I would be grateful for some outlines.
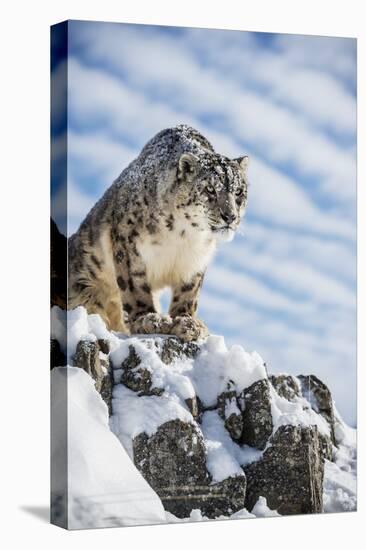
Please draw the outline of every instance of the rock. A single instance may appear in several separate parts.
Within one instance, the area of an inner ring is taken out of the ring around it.
[[[187,398],[185,401],[186,404],[193,417],[193,418],[197,419],[200,415],[201,413],[200,404],[198,399],[195,395],[193,398]]]
[[[100,356],[100,350],[98,342],[83,340],[77,344],[76,352],[73,358],[73,365],[86,371],[95,381],[95,388],[101,395],[108,407],[110,416],[112,413],[112,391],[113,387],[112,370],[108,360],[101,361]]]
[[[326,385],[314,376],[271,375],[252,384],[239,393],[234,382],[222,385],[222,377],[218,382],[220,394],[213,387],[209,406],[204,407],[198,395],[202,389],[202,379],[195,378],[194,368],[199,370],[201,363],[193,361],[200,351],[200,346],[195,343],[185,343],[175,337],[145,337],[138,340],[123,341],[128,350],[127,358],[123,348],[124,360],[115,366],[118,370],[118,382],[133,391],[125,393],[133,405],[121,409],[120,418],[128,428],[128,449],[132,448],[134,464],[160,497],[165,509],[180,518],[188,518],[193,509],[199,509],[204,516],[211,518],[230,515],[244,508],[251,511],[260,496],[266,498],[268,507],[281,514],[321,513],[324,469],[324,459],[332,460],[334,439],[319,432],[316,426],[280,426],[273,435],[272,402],[273,397],[283,413],[288,409],[302,413],[301,409],[312,409],[325,418],[334,435],[334,413],[331,395]],[[109,359],[109,340],[79,341],[73,361],[75,365],[85,370],[95,379],[95,386],[111,410],[112,376]],[[243,475],[235,475],[241,468],[241,463],[228,436],[239,445],[248,445],[264,452],[252,454],[261,458],[243,467]],[[234,467],[228,463],[221,464],[222,454],[207,453],[205,436],[214,449],[216,443],[224,445],[232,460]],[[223,423],[215,416],[216,424],[201,431],[201,417],[204,410],[217,411]],[[142,414],[151,415],[155,422],[144,424],[157,430],[151,435],[142,433],[134,437],[141,429]],[[161,381],[167,380],[167,389],[153,387],[155,368]],[[220,482],[214,482],[210,472],[220,475],[224,468],[228,477]],[[145,361],[154,353],[167,365],[163,370],[161,362],[154,357],[150,367]],[[57,362],[61,351],[57,342],[51,345]],[[173,381],[182,381],[184,392],[168,380],[171,370]],[[301,421],[313,422],[313,416],[301,415]],[[136,425],[129,412],[136,406]],[[277,398],[276,392],[283,398],[294,403],[290,404]],[[145,346],[147,354],[142,361]],[[185,412],[187,407],[192,417]],[[143,400],[144,396],[155,396]],[[187,395],[194,396],[184,400]]]
[[[317,427],[281,426],[270,440],[271,444],[264,453],[262,459],[249,465],[244,468],[247,478],[247,484],[246,507],[250,512],[260,496],[266,497],[269,508],[277,510],[281,515],[287,515],[322,512],[322,499],[324,468],[324,463],[319,442]]]
[[[107,405],[108,407],[109,416],[113,415],[112,414],[112,403],[113,381],[113,372],[111,367],[108,363],[108,367],[102,378],[98,381],[96,381],[96,388]]]
[[[313,410],[325,418],[330,428],[332,444],[335,444],[335,423],[333,403],[331,392],[327,386],[314,375],[299,375],[298,378],[300,382],[303,397],[307,399]]]
[[[152,383],[151,374],[149,370],[140,366],[141,360],[136,351],[133,345],[129,345],[129,356],[122,362],[121,367],[122,368],[121,381],[124,385],[133,391],[137,392],[140,396],[145,395],[161,395],[164,390],[160,388],[153,388]]]
[[[67,363],[65,354],[62,351],[59,342],[55,339],[51,339],[50,346],[50,359],[51,369],[58,366],[66,366],[66,362]]]
[[[108,340],[104,339],[98,339],[98,343],[100,351],[105,354],[108,355],[110,351],[110,344]]]
[[[269,383],[267,379],[263,379],[254,383],[248,388],[243,391],[242,398],[244,403],[243,418],[243,427],[241,443],[263,450],[273,431],[273,426],[271,410],[270,387]]]
[[[205,464],[205,447],[202,435],[195,425],[184,422],[179,419],[175,419],[161,425],[156,432],[149,438],[146,433],[139,434],[133,441],[134,462],[152,486],[156,489],[198,484],[202,485],[210,481]]]
[[[169,337],[165,339],[161,349],[158,353],[161,359],[165,364],[169,364],[178,359],[185,358],[194,358],[198,354],[200,349],[198,345],[194,342],[184,342],[178,338],[174,337]]]
[[[323,434],[319,433],[318,435],[319,439],[319,445],[321,454],[323,458],[332,461],[333,457],[333,444],[330,437],[327,436]]]
[[[309,393],[308,386],[310,382],[311,388],[315,387],[315,381],[308,381],[309,377],[301,375],[297,377],[289,375],[270,375],[269,379],[275,389],[280,396],[290,401],[294,401],[298,397],[303,397],[309,402],[309,406],[313,408],[317,413],[321,414],[319,405],[321,404],[317,402],[315,407],[314,404],[316,398],[311,389]],[[320,450],[324,459],[332,460],[333,453],[332,444],[335,441],[323,434],[318,433]],[[322,403],[326,408],[325,413],[326,413],[325,417],[329,424],[332,431],[332,423],[331,418],[333,409],[332,400],[329,391],[329,396],[327,396],[326,403]],[[320,380],[316,379],[317,381],[316,388],[320,394],[322,393],[319,389],[319,387],[328,389]],[[330,400],[327,399],[330,395]]]
[[[75,355],[73,357],[73,362],[74,366],[81,368],[87,372],[95,381],[101,376],[102,372],[100,363],[99,352],[99,347],[97,342],[87,340],[83,340],[78,342],[76,349]]]
[[[270,375],[269,380],[274,388],[280,396],[290,401],[294,400],[295,398],[300,396],[301,394],[299,383],[296,377],[289,375],[283,374],[278,375]]]
[[[133,441],[133,452],[135,464],[147,481],[165,502],[169,511],[169,502],[170,498],[179,496],[181,488],[188,494],[190,489],[193,493],[195,487],[208,485],[210,480],[205,463],[205,447],[202,435],[195,426],[176,419],[161,425],[155,434],[150,437],[145,433],[139,434]],[[187,503],[182,501],[182,511],[186,514]]]
[[[158,428],[157,432],[150,437],[145,433],[139,434],[133,441],[134,462],[144,477],[160,497],[166,510],[181,518],[189,516],[191,511],[198,508],[209,517],[216,517],[223,514],[229,514],[228,509],[236,511],[244,507],[245,491],[245,475],[227,479],[217,484],[210,484],[212,480],[206,468],[206,456],[204,440],[197,426],[176,419],[165,423]]]
[[[233,389],[228,389],[228,390],[220,394],[217,402],[218,412],[221,418],[224,420],[225,426],[233,440],[240,440],[243,432],[243,416],[239,406],[237,392]]]
[[[166,510],[170,512],[179,518],[188,518],[192,510],[199,509],[203,516],[213,519],[223,516],[228,516],[244,508],[246,489],[246,479],[244,474],[243,476],[230,477],[220,482],[209,485],[197,486],[179,487],[175,492],[167,491],[161,491],[160,497]]]

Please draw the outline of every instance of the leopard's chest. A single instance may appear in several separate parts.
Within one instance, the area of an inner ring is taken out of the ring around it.
[[[138,241],[137,248],[146,266],[147,277],[149,285],[154,289],[177,285],[182,282],[188,282],[196,273],[204,271],[215,249],[215,242],[209,230],[201,230],[196,227],[192,227],[191,223],[184,219],[176,220],[172,229],[162,226],[156,234],[146,235]]]

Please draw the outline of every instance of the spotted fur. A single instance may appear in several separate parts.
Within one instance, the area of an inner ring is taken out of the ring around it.
[[[139,155],[120,175],[88,214],[78,230],[69,240],[69,282],[68,305],[70,309],[82,304],[91,313],[99,313],[110,329],[127,333],[168,333],[177,335],[185,340],[197,339],[207,335],[207,328],[196,317],[199,293],[207,266],[218,241],[232,239],[247,204],[246,156],[232,160],[215,152],[208,140],[196,130],[184,124],[162,131],[146,144]],[[160,315],[158,305],[158,291],[165,287],[172,288],[172,300],[168,316]]]

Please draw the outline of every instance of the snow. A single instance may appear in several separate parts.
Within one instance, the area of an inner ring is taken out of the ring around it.
[[[67,312],[67,324],[68,328],[67,335],[67,359],[70,363],[72,357],[75,353],[78,342],[82,340],[92,341],[96,341],[98,337],[89,331],[88,315],[85,309],[81,307],[75,309]]]
[[[248,353],[240,346],[234,345],[228,350],[222,337],[213,336],[209,336],[201,348],[201,352],[194,362],[194,368],[189,375],[191,379],[197,394],[205,406],[208,407],[215,405],[217,400],[217,396],[229,388],[235,389],[238,393],[260,379],[266,378],[267,374],[263,360],[256,352]]]
[[[66,311],[57,306],[53,306],[51,309],[51,339],[54,339],[58,341],[63,352],[66,353],[67,343],[67,336],[66,332],[67,328],[67,315]]]
[[[201,423],[201,427],[205,440],[207,452],[206,464],[209,471],[212,476],[214,482],[218,482],[230,477],[234,477],[238,475],[243,476],[243,471],[237,459],[239,452],[235,453],[234,448],[235,444],[231,439],[224,426],[223,422],[216,411],[208,411],[203,414]]]
[[[64,390],[66,377],[68,393],[68,484],[69,488],[68,501],[69,529],[162,523],[166,522],[165,512],[159,498],[137,470],[118,440],[110,430],[108,424],[108,409],[104,402],[96,391],[91,377],[81,369],[73,367],[58,367],[52,370],[53,406],[53,416],[62,416],[65,395]],[[57,438],[57,432],[52,439],[56,444],[53,450],[53,458],[62,455],[63,450],[58,447],[64,444],[62,437]]]
[[[215,405],[219,394],[229,386],[239,392],[266,375],[263,361],[257,353],[247,353],[239,346],[233,346],[228,350],[222,337],[210,336],[202,346],[199,355],[194,359],[179,359],[168,365],[162,362],[157,353],[157,347],[161,348],[166,337],[162,336],[152,337],[133,337],[119,341],[110,355],[113,366],[115,382],[120,382],[121,364],[129,355],[131,345],[140,359],[137,369],[146,369],[151,373],[152,387],[165,389],[162,396],[146,396],[140,397],[122,385],[116,385],[113,396],[113,415],[111,419],[111,427],[124,445],[131,451],[131,440],[140,433],[144,432],[151,435],[156,432],[160,425],[170,420],[179,419],[186,422],[195,423],[184,401],[197,395],[205,405]],[[239,463],[226,452],[223,444],[216,452],[217,442],[214,438],[208,447],[213,471],[220,460],[226,457],[228,470],[237,474],[240,469]],[[238,412],[236,405],[230,404],[228,412]],[[214,479],[223,475],[215,471]],[[213,458],[218,455],[219,461]],[[227,433],[227,440],[231,440]]]
[[[234,519],[244,519],[253,518],[257,517],[244,508],[229,516],[220,516],[212,520],[204,515],[202,514],[201,510],[197,509],[192,510],[189,517],[185,518],[178,518],[170,512],[166,512],[166,523],[186,523],[208,521],[220,521]]]
[[[200,352],[195,359],[181,359],[167,365],[162,362],[157,353],[156,348],[163,345],[164,337],[155,336],[154,339],[133,337],[119,340],[110,356],[115,369],[115,382],[119,381],[121,363],[127,358],[132,345],[140,359],[139,369],[143,368],[151,372],[152,387],[164,388],[164,396],[174,402],[174,406],[170,408],[172,415],[169,419],[166,414],[161,412],[161,408],[167,409],[166,401],[161,406],[161,398],[154,399],[160,405],[156,405],[163,416],[161,422],[182,417],[178,414],[176,404],[181,404],[181,408],[186,409],[185,400],[197,395],[206,407],[216,406],[218,396],[229,388],[238,394],[255,382],[267,377],[266,371],[263,360],[257,352],[248,353],[241,346],[235,345],[228,349],[225,344],[224,339],[220,336],[209,336],[206,341],[202,344]],[[329,436],[330,432],[329,427],[325,419],[309,407],[309,403],[302,397],[297,397],[291,402],[281,397],[271,387],[272,414],[275,430],[282,425],[298,425],[305,426],[316,425],[321,433]],[[239,412],[235,400],[231,400],[226,406],[226,415]],[[152,413],[152,423],[148,427],[151,434],[152,424],[158,429],[157,416]],[[130,432],[138,435],[138,422],[134,429],[130,428]],[[140,409],[138,402],[142,399],[137,397],[135,408]],[[140,415],[144,416],[144,407]]]
[[[267,503],[266,498],[265,498],[261,496],[256,503],[252,510],[252,513],[257,517],[269,517],[280,516],[280,515],[276,510],[272,510],[268,507]]]
[[[324,485],[324,491],[323,498],[324,512],[330,513],[334,512],[355,511],[357,507],[356,480],[355,476],[351,473],[343,470],[338,464],[325,460]]]
[[[228,516],[218,516],[214,521],[221,520],[246,519],[258,517],[268,517],[281,516],[276,510],[271,510],[267,505],[267,500],[263,497],[259,497],[251,513],[244,508]],[[191,512],[189,517],[181,519],[166,511],[166,519],[167,523],[183,523],[192,522],[211,521],[207,517],[202,514],[200,510],[194,508]]]
[[[337,409],[333,403],[334,408],[335,424],[335,438],[338,445],[351,448],[356,448],[357,442],[357,433],[355,429],[347,425],[342,419],[340,414]]]
[[[324,418],[309,407],[308,401],[302,397],[295,397],[292,402],[280,396],[273,388],[270,388],[271,394],[271,411],[274,428],[273,433],[282,425],[307,426],[317,426],[320,433],[330,437],[330,429],[328,424]]]
[[[333,448],[333,462],[325,461],[324,486],[323,500],[324,504],[324,512],[330,513],[334,512],[355,511],[357,508],[357,464],[356,441],[356,430],[351,428],[344,423],[336,409],[335,410],[335,435],[337,446]]]
[[[149,436],[153,435],[157,430],[159,426],[171,420],[179,419],[187,423],[195,424],[192,416],[188,409],[182,405],[179,399],[175,395],[149,396],[142,396],[138,397],[136,393],[122,385],[118,385],[114,387],[113,398],[113,414],[111,418],[111,427],[118,437],[125,435],[131,439],[144,432]]]
[[[196,359],[182,359],[166,366],[159,358],[148,337],[144,339],[135,337],[120,341],[118,345],[110,355],[113,364],[117,372],[123,361],[128,357],[130,344],[134,347],[137,354],[141,360],[139,367],[147,369],[152,374],[153,387],[164,388],[167,393],[178,396],[184,400],[198,395],[205,406],[211,406],[216,404],[218,395],[227,389],[229,385],[239,392],[256,381],[266,377],[265,367],[262,359],[256,352],[248,353],[240,346],[234,345],[228,350],[222,337],[214,336],[209,336],[206,341],[201,347],[201,351]],[[154,337],[155,344],[160,347],[163,343],[164,337]]]
[[[232,415],[239,415],[239,417],[241,413],[236,400],[233,396],[233,398],[227,400],[225,404],[225,418],[229,418]]]
[[[115,348],[109,355],[115,370],[115,374],[119,370],[123,362],[128,356],[130,352],[129,346],[132,345],[132,340],[135,340],[136,344],[138,344],[138,338],[133,339],[131,338],[127,341],[123,340],[119,341],[118,345]]]
[[[107,407],[95,389],[93,380],[82,370],[72,367],[59,367],[52,370],[53,403],[54,413],[63,409],[65,396],[62,392],[66,376],[68,385],[69,455],[69,512],[71,528],[195,521],[207,520],[199,510],[193,510],[188,518],[181,520],[164,511],[160,500],[133,465],[132,440],[142,432],[151,437],[163,423],[177,419],[191,424],[204,435],[207,467],[214,483],[243,474],[242,467],[260,459],[265,452],[233,441],[225,427],[225,423],[216,410],[205,410],[198,425],[186,405],[186,400],[197,396],[206,408],[215,409],[219,395],[229,389],[239,394],[258,380],[267,378],[266,368],[261,357],[255,352],[249,353],[240,346],[227,347],[222,336],[211,335],[200,347],[200,351],[194,359],[186,358],[177,359],[167,366],[162,362],[156,350],[163,347],[166,335],[128,337],[108,331],[99,315],[87,315],[86,310],[80,307],[66,313],[55,305],[51,314],[51,332],[71,362],[79,340],[108,339],[111,351],[109,355],[112,365],[116,384],[113,391],[113,414],[109,420]],[[335,408],[335,434],[337,446],[333,446],[333,462],[325,461],[324,492],[324,513],[356,510],[356,431],[346,425]],[[330,436],[330,430],[326,420],[312,409],[308,400],[301,396],[289,401],[281,396],[271,387],[271,409],[275,432],[282,425],[318,426],[320,433]],[[150,373],[153,387],[165,390],[161,396],[139,396],[119,382],[121,375],[121,365],[130,353],[132,345],[140,360],[137,370],[146,368]],[[277,512],[268,508],[265,498],[260,497],[251,513],[244,509],[232,515],[232,519],[275,516]],[[240,413],[235,398],[225,404],[225,417]],[[60,458],[62,454],[56,443],[54,464],[62,469]],[[56,430],[62,430],[62,422],[56,418]],[[66,321],[69,330],[66,339]]]
[[[80,306],[72,310],[65,311],[55,305],[51,310],[51,338],[55,339],[59,342],[61,349],[67,357],[67,362],[71,364],[73,355],[75,354],[77,345],[80,340],[95,341],[99,339],[105,339],[109,341],[112,350],[119,345],[120,339],[113,333],[107,330],[105,324],[99,315],[94,314],[88,315],[86,309]]]
[[[109,341],[112,345],[112,350],[119,342],[119,338],[113,333],[107,330],[106,326],[104,322],[100,316],[96,314],[91,314],[87,316],[88,326],[88,331],[95,335],[97,339],[104,339]],[[79,312],[79,315],[84,314],[81,312]]]
[[[261,458],[263,452],[245,445],[240,446],[233,441],[225,428],[224,423],[216,411],[207,411],[202,416],[201,425],[201,429],[204,436],[207,450],[207,457],[206,461],[207,467],[215,482],[219,482],[231,476],[243,475],[243,471],[241,467]]]
[[[137,369],[146,369],[151,373],[152,385],[153,388],[164,388],[167,395],[177,396],[183,401],[189,398],[193,398],[195,394],[194,388],[189,377],[189,372],[192,368],[191,362],[182,360],[172,365],[167,365],[161,361],[156,351],[155,345],[161,347],[164,339],[160,337],[155,337],[154,342],[151,340],[142,340],[141,338],[133,337],[125,341],[121,341],[118,346],[110,355],[112,362],[115,367],[115,381],[118,381],[119,368],[124,360],[128,357],[131,345],[140,359],[140,363]]]

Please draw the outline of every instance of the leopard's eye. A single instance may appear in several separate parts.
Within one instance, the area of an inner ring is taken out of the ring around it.
[[[243,194],[243,190],[242,188],[238,188],[235,192],[236,197],[237,196],[241,196]]]
[[[208,184],[205,189],[208,194],[213,195],[214,195],[216,191],[215,190],[214,186],[210,184]]]

